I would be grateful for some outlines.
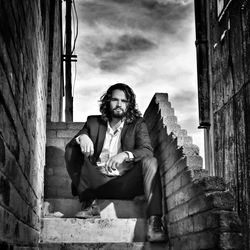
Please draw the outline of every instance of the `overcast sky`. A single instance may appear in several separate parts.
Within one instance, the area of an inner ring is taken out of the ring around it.
[[[75,52],[79,58],[76,67],[77,72],[74,87],[74,121],[85,121],[87,116],[93,114],[99,114],[99,98],[109,86],[118,82],[126,83],[133,88],[136,94],[138,106],[143,114],[155,92],[164,92],[168,94],[179,123],[183,129],[187,129],[188,134],[192,136],[196,145],[203,151],[203,131],[198,129],[198,110],[196,64],[194,17],[193,0],[75,0],[79,23],[79,32]]]

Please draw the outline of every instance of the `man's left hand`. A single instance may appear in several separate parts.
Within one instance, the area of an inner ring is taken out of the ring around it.
[[[121,153],[120,153],[112,157],[108,160],[106,164],[106,169],[107,167],[108,172],[111,172],[118,169],[120,164],[122,164],[128,157],[129,156],[125,153],[123,152]]]

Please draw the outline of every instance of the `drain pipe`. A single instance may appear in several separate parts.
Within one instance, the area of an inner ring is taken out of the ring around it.
[[[66,38],[66,55],[64,56],[65,66],[65,78],[66,82],[65,87],[65,93],[66,97],[65,102],[65,121],[68,122],[72,122],[73,120],[73,103],[72,88],[72,84],[71,63],[72,59],[71,54],[71,40],[72,36],[71,23],[71,16],[72,0],[65,0],[66,2],[66,20],[65,24],[66,34],[65,40]]]
[[[212,92],[211,71],[210,56],[209,43],[210,37],[209,28],[209,1],[205,0],[194,0],[195,8],[195,17],[196,35],[196,39],[197,67],[198,94],[199,110],[199,128],[204,129],[204,145],[205,163],[205,167],[208,171],[210,175],[215,175],[214,164],[214,132],[213,123]]]
[[[206,4],[207,0],[195,0],[195,14],[196,36],[196,40],[195,45],[196,43],[197,63],[198,90],[199,106],[199,124],[200,124],[199,128],[206,128],[210,126],[210,108],[209,79],[209,73],[208,42],[207,21]]]

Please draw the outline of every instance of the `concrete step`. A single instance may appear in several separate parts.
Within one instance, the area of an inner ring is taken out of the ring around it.
[[[124,200],[97,200],[97,203],[100,208],[101,218],[146,218],[146,205],[144,201]],[[72,218],[81,209],[81,205],[78,199],[70,199],[46,199],[44,204],[50,207],[45,208],[44,213],[45,216],[52,213],[57,212],[61,212],[64,216],[62,217],[67,217]]]
[[[157,243],[139,242],[135,242],[133,243],[60,243],[40,243],[39,248],[39,250],[168,250],[170,249],[168,244],[164,243]]]
[[[146,237],[146,219],[102,219],[93,218],[89,219],[65,218],[43,218],[42,222],[42,226],[40,242],[45,243],[96,243],[101,242],[105,243],[110,242],[128,243],[133,242],[144,242]]]

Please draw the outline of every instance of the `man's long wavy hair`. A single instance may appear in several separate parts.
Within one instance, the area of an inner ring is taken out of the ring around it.
[[[136,105],[136,97],[133,91],[128,85],[122,83],[118,83],[109,87],[109,89],[101,96],[100,101],[100,110],[103,120],[107,121],[111,121],[110,101],[111,101],[112,96],[112,92],[115,90],[120,90],[124,92],[126,97],[128,101],[128,105],[126,113],[126,123],[130,123],[141,116],[141,112],[137,109]]]

